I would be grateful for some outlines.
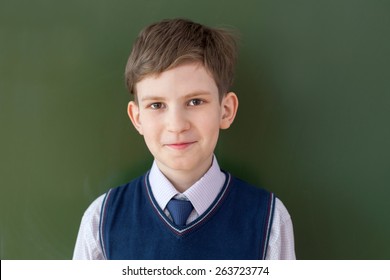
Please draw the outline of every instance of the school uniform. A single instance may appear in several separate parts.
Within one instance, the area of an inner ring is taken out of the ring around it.
[[[73,259],[295,259],[293,230],[290,215],[280,200],[265,190],[251,186],[228,173],[221,171],[215,156],[212,165],[203,177],[181,195],[154,163],[150,171],[127,184],[109,191],[94,201],[86,211],[82,220],[74,252]],[[176,225],[171,216],[167,206],[173,198],[191,201],[193,209],[184,225]]]

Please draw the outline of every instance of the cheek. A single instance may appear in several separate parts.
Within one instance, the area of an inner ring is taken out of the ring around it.
[[[143,119],[143,126],[142,126],[144,138],[148,145],[152,145],[156,142],[159,142],[163,132],[164,128],[162,124],[157,119],[153,118],[148,118],[146,115]]]
[[[154,120],[149,114],[145,113],[140,115],[140,122],[145,133],[149,133],[153,131],[153,127],[156,126],[155,118]]]
[[[143,126],[143,132],[144,137],[150,140],[156,138],[158,134],[158,130],[156,126],[148,124]]]
[[[209,139],[213,141],[217,140],[214,138],[218,138],[220,127],[220,121],[219,116],[213,115],[215,116],[211,116],[209,115],[202,118],[202,122],[200,124],[200,128],[203,132],[204,134],[209,136],[211,138]]]
[[[149,126],[144,128],[144,132],[143,135],[144,141],[150,152],[154,155],[155,155],[156,148],[157,150],[160,142],[159,139],[158,133],[155,132],[157,131]]]

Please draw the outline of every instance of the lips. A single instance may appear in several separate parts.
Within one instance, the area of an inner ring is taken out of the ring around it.
[[[177,150],[183,150],[189,147],[195,143],[197,142],[195,141],[191,141],[193,142],[184,142],[176,143],[166,144],[167,147]]]

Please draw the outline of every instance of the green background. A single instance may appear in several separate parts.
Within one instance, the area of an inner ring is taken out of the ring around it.
[[[216,152],[221,166],[247,181],[263,186],[277,194],[288,208],[293,220],[296,242],[296,251],[298,259],[390,259],[390,124],[390,2],[375,0],[295,0],[188,1],[82,0],[57,1],[49,0],[1,0],[0,5],[0,153],[1,160],[0,259],[71,259],[81,217],[88,204],[109,188],[126,182],[148,169],[152,160],[141,138],[132,127],[126,115],[126,105],[130,98],[124,86],[123,70],[135,36],[143,26],[164,18],[185,17],[212,26],[234,26],[241,33],[239,62],[234,90],[239,96],[240,106],[237,118],[232,128],[222,133]]]

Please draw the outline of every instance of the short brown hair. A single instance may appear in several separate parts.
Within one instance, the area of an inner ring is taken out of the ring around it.
[[[237,50],[236,35],[231,30],[219,28],[211,28],[191,21],[186,19],[168,19],[150,25],[143,29],[138,36],[135,42],[127,63],[125,73],[126,85],[130,93],[136,94],[136,83],[149,75],[159,74],[165,71],[190,61],[198,61],[202,63],[211,74],[215,81],[219,91],[220,98],[228,92],[233,82],[234,70],[237,54]]]

